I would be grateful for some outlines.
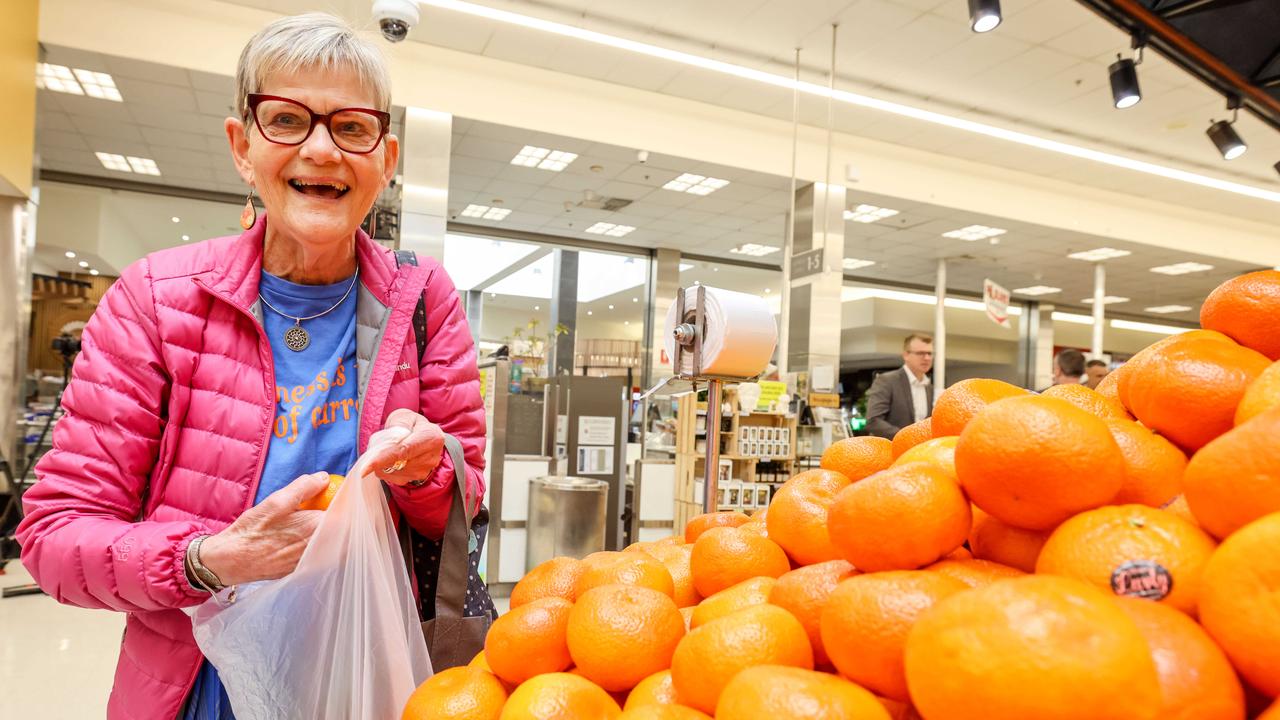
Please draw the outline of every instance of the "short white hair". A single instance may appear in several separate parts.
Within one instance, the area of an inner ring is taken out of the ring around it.
[[[346,21],[327,13],[314,12],[281,18],[270,23],[251,38],[241,52],[236,69],[236,107],[242,120],[247,122],[249,115],[247,94],[260,92],[267,78],[274,73],[292,73],[307,70],[349,70],[355,73],[362,88],[371,91],[376,105],[375,109],[389,111],[391,88],[390,76],[385,57],[379,47],[362,36]]]

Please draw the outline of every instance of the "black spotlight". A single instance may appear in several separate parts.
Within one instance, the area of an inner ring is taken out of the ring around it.
[[[1141,96],[1135,60],[1122,58],[1117,53],[1117,60],[1109,66],[1110,82],[1114,105],[1118,109],[1123,109],[1131,107],[1139,103]]]
[[[1225,160],[1234,160],[1245,153],[1247,146],[1232,126],[1232,121],[1220,120],[1213,123],[1207,131],[1207,135],[1212,141]]]
[[[968,0],[969,12],[972,30],[977,33],[984,33],[994,29],[1000,24],[1002,20],[1000,4],[999,0]]]

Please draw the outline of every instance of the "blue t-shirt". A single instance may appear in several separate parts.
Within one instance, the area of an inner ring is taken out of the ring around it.
[[[320,471],[345,475],[357,459],[359,406],[355,332],[356,291],[347,292],[357,280],[352,278],[330,285],[299,285],[262,271],[260,285],[265,333],[271,345],[275,373],[276,419],[254,504],[303,475]],[[224,688],[213,666],[205,661],[200,670],[182,716],[183,720],[234,720]],[[300,352],[286,347],[283,335],[296,323],[271,308],[296,317],[308,317],[332,307],[346,295],[339,306],[322,316],[300,323],[310,337],[310,344]]]

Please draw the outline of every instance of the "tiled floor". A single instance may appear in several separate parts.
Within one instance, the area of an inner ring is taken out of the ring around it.
[[[124,622],[123,614],[62,606],[44,594],[0,599],[0,719],[38,718],[50,720],[86,720],[103,718],[112,681]],[[11,561],[0,579],[0,588],[29,583],[31,579],[19,563]]]

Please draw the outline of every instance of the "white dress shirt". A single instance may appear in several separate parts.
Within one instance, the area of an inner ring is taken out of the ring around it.
[[[911,389],[914,413],[914,420],[917,422],[929,416],[927,393],[926,388],[930,383],[930,379],[927,375],[920,379],[904,364],[903,370],[907,375]]]

